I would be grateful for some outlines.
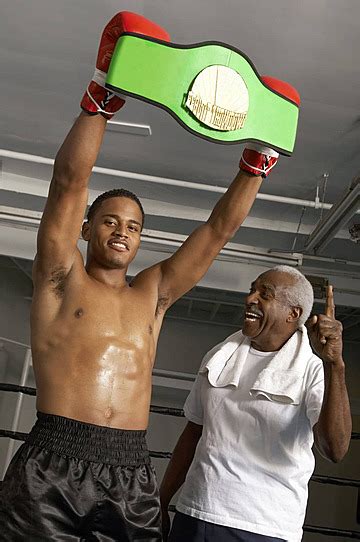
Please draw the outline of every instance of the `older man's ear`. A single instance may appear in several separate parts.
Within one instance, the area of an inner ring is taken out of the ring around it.
[[[287,320],[287,322],[291,323],[293,322],[297,322],[301,316],[303,311],[301,307],[292,307],[288,317]]]

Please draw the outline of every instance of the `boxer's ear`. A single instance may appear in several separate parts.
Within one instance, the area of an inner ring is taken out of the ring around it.
[[[83,240],[88,241],[90,240],[90,223],[87,221],[85,221],[82,226],[82,232],[81,230]]]

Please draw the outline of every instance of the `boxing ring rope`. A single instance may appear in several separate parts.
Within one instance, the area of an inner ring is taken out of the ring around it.
[[[332,536],[340,536],[351,539],[356,539],[360,540],[360,531],[354,531],[329,528],[319,526],[303,525],[303,531]],[[327,484],[344,487],[351,487],[360,488],[360,480],[353,480],[346,478],[331,477],[318,475],[313,475],[309,481],[318,483]],[[36,396],[36,389],[28,386],[5,383],[0,383],[0,391],[20,393],[20,396],[27,395]],[[184,417],[184,413],[182,409],[165,407],[156,405],[150,405],[150,412],[163,415],[168,415],[178,417]],[[19,432],[15,430],[10,430],[0,429],[0,438],[2,437],[11,439],[13,445],[11,449],[12,453],[15,440],[25,441],[28,435],[27,433]],[[171,459],[172,452],[153,451],[149,451],[150,457],[154,458]],[[21,381],[25,381],[30,365],[26,368],[26,362],[29,350],[27,351]],[[18,408],[18,404],[22,405],[18,401],[13,423],[13,428],[16,417],[16,426],[18,421],[20,411]],[[352,432],[352,440],[360,440],[360,433]],[[169,511],[175,512],[175,506],[170,505]],[[30,364],[31,362],[31,353],[30,355]]]
[[[317,475],[313,475],[310,480],[314,482],[334,485],[346,487],[355,487],[360,488],[360,480],[353,480],[345,478],[340,478]],[[164,407],[161,406],[151,405],[150,412],[159,414],[184,417],[184,413],[181,409]],[[0,391],[8,391],[24,393],[30,395],[36,395],[36,388],[28,388],[21,386],[0,383]],[[5,437],[21,441],[25,441],[28,433],[16,432],[18,431],[0,429],[0,437]],[[172,455],[172,452],[150,451],[150,456],[156,458],[170,459]],[[358,438],[360,435],[356,434]]]
[[[25,386],[0,382],[0,391],[13,392],[17,392],[22,393],[27,395],[36,396],[36,388]],[[150,412],[159,414],[175,416],[176,417],[184,417],[184,413],[182,409],[177,408],[160,406],[156,405],[150,405]],[[351,440],[360,440],[360,433],[353,432],[351,436]]]
[[[345,487],[355,487],[360,488],[360,480],[354,480],[346,478],[340,478],[317,475],[313,475],[310,480],[314,482],[320,483],[340,486]],[[0,437],[4,437],[9,438],[20,441],[25,441],[28,434],[26,433],[0,429]],[[150,456],[154,458],[170,459],[172,455],[172,452],[150,451]]]

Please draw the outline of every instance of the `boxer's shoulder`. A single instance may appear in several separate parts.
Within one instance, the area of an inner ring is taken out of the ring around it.
[[[151,266],[141,271],[131,280],[130,284],[133,289],[140,289],[144,288],[146,289],[150,289],[154,288],[156,290],[161,279],[161,267],[158,262],[157,264]]]

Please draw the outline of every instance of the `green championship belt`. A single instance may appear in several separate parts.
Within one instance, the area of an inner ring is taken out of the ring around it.
[[[296,91],[286,83],[274,80],[285,86],[285,95],[281,93],[281,87],[273,88],[266,83],[267,78],[261,79],[254,66],[246,56],[234,47],[217,42],[207,42],[190,45],[179,45],[136,34],[124,33],[118,40],[111,62],[106,81],[106,87],[116,92],[138,98],[163,108],[171,114],[181,125],[192,133],[208,140],[224,144],[233,144],[249,141],[258,142],[270,147],[285,155],[291,155],[294,147],[299,109]],[[289,88],[293,90],[293,95],[286,92]]]

